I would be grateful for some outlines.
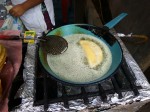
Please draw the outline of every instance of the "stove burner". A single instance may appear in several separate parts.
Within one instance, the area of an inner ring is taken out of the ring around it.
[[[49,74],[43,69],[41,64],[38,62],[40,62],[38,58],[37,58],[36,63],[35,83],[35,89],[34,102],[34,106],[43,105],[44,105],[44,110],[46,111],[48,108],[48,104],[56,103],[58,102],[62,102],[64,103],[64,107],[68,108],[69,106],[69,102],[70,100],[83,99],[84,103],[87,104],[89,103],[89,97],[100,96],[102,101],[105,102],[107,102],[107,95],[117,93],[119,98],[123,98],[122,93],[122,92],[129,91],[133,91],[133,92],[135,96],[139,95],[139,93],[138,89],[139,89],[143,88],[140,86],[136,86],[135,82],[136,80],[135,76],[131,69],[126,62],[124,58],[122,64],[116,74],[111,77],[103,82],[100,83],[95,85],[98,89],[95,91],[87,91],[88,86],[86,87],[79,87],[79,91],[81,92],[74,94],[72,94],[67,91],[68,86],[61,84],[51,78]],[[105,83],[109,82],[112,83],[112,88],[104,88]],[[58,91],[61,86],[61,95],[57,95],[59,94],[59,91]],[[38,53],[35,56],[38,57]],[[71,87],[73,87],[72,85]]]

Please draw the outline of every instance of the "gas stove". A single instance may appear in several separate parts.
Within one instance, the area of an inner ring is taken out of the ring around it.
[[[22,100],[18,106],[14,108],[14,111],[26,111],[30,112],[37,111],[73,111],[82,110],[86,108],[89,109],[94,109],[103,110],[110,109],[115,106],[129,104],[138,101],[142,101],[150,99],[149,97],[150,93],[150,86],[147,80],[141,70],[128,51],[121,40],[119,39],[118,39],[122,47],[123,51],[123,59],[122,63],[120,67],[116,72],[116,74],[115,74],[106,80],[100,83],[93,85],[84,86],[80,87],[72,85],[65,85],[53,79],[42,67],[38,58],[38,48],[37,44],[32,45],[28,45],[24,66],[25,66],[23,73],[23,77],[24,83],[21,87],[17,92],[15,98],[21,98]]]
[[[81,99],[85,105],[88,105],[90,103],[89,98],[92,97],[99,96],[102,102],[108,102],[107,97],[108,96],[106,95],[118,93],[118,98],[121,99],[123,98],[122,92],[132,91],[134,94],[134,96],[138,96],[139,95],[139,91],[138,90],[143,88],[140,86],[136,86],[136,80],[135,75],[131,69],[127,64],[125,59],[124,57],[120,67],[117,71],[115,75],[112,76],[106,80],[100,83],[94,85],[82,86],[69,85],[65,85],[59,82],[58,82],[51,77],[50,74],[45,71],[41,64],[39,59],[38,58],[38,53],[35,54],[37,54],[37,58],[35,76],[35,85],[34,90],[35,88],[34,99],[34,106],[44,105],[44,110],[46,110],[48,109],[48,105],[51,104],[61,102],[63,102],[64,107],[69,108],[69,101],[74,100]]]

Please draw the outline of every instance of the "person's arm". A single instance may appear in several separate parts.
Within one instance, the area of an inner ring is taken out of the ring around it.
[[[26,0],[28,1],[23,2],[25,3],[19,4],[15,6],[11,9],[10,9],[9,13],[13,16],[18,17],[22,16],[26,11],[33,7],[38,5],[44,1],[45,0]]]

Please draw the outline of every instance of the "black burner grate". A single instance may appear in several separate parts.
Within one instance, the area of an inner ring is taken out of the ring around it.
[[[126,62],[124,58],[123,59],[122,65],[121,65],[116,74],[111,77],[100,84],[94,85],[98,87],[98,90],[93,92],[86,91],[86,87],[80,87],[80,90],[81,92],[77,94],[68,94],[67,90],[67,86],[60,84],[61,86],[61,91],[62,95],[60,96],[58,96],[58,90],[59,86],[58,82],[54,80],[46,73],[42,67],[38,58],[37,59],[36,63],[35,86],[34,105],[34,106],[43,105],[44,105],[44,109],[47,110],[49,104],[60,102],[64,102],[64,107],[69,107],[69,103],[68,103],[70,100],[83,99],[84,103],[86,104],[90,103],[89,102],[88,98],[91,97],[96,96],[100,96],[102,101],[106,102],[107,100],[107,95],[110,94],[118,93],[120,100],[123,96],[122,97],[122,92],[129,91],[133,91],[133,92],[135,96],[139,95],[139,93],[138,89],[142,89],[141,88],[140,86],[136,86],[135,82],[136,80],[135,75],[132,71],[131,69]],[[107,82],[109,80],[112,84],[113,88],[109,88],[109,89],[104,88],[103,83]],[[38,57],[38,53],[37,52],[36,57]]]

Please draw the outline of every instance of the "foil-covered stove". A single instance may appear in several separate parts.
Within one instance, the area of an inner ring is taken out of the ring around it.
[[[108,79],[101,83],[92,85],[77,87],[73,85],[69,86],[56,82],[58,81],[53,80],[51,76],[46,72],[40,63],[40,60],[37,59],[35,74],[35,87],[34,102],[34,106],[43,105],[45,110],[48,108],[48,104],[63,102],[64,106],[64,107],[69,108],[70,104],[69,105],[69,101],[74,100],[80,99],[84,101],[82,102],[85,104],[90,104],[89,97],[99,96],[102,102],[107,102],[107,95],[116,93],[118,94],[118,98],[121,99],[123,98],[122,93],[123,92],[133,91],[134,96],[138,96],[139,94],[138,88],[139,89],[143,88],[140,86],[136,86],[135,84],[136,78],[134,77],[135,75],[130,69],[127,64],[124,58],[122,64],[116,74]],[[38,57],[40,56],[35,56]]]
[[[50,77],[43,71],[38,71],[37,73],[38,67],[42,67],[41,66],[36,63],[39,61],[36,61],[37,53],[37,44],[32,45],[28,45],[27,52],[25,59],[25,64],[24,62],[25,68],[23,74],[23,78],[25,83],[22,86],[18,91],[16,97],[21,97],[22,101],[20,105],[14,108],[13,111],[20,112],[24,111],[29,112],[33,112],[50,111],[54,112],[65,111],[80,111],[85,109],[104,110],[110,109],[114,107],[114,106],[130,104],[139,101],[137,102],[142,101],[150,99],[150,86],[147,80],[139,67],[128,51],[119,37],[116,37],[120,43],[122,47],[124,60],[121,67],[119,69],[116,74],[109,79],[97,85],[93,85],[85,87],[79,87],[65,86],[57,82]]]

